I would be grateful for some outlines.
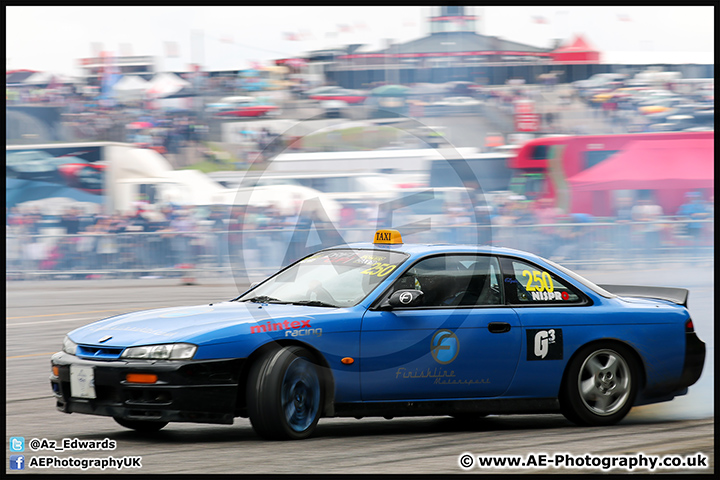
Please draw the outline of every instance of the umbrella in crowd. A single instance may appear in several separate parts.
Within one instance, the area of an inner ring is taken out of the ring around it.
[[[153,123],[145,121],[139,121],[128,124],[127,127],[133,129],[145,129],[154,127]]]

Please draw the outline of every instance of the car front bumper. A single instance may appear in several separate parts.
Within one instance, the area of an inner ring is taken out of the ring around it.
[[[66,413],[79,413],[115,417],[128,420],[233,424],[239,397],[238,384],[243,363],[243,359],[192,361],[132,360],[101,361],[85,359],[59,351],[51,359],[51,367],[57,367],[57,373],[50,376],[51,387],[55,396],[57,409]],[[95,398],[74,398],[71,393],[70,365],[90,367],[93,372]],[[153,384],[128,382],[126,378],[128,373],[157,375],[157,381]]]

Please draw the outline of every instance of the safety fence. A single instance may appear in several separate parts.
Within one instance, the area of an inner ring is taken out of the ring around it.
[[[341,229],[269,229],[236,231],[134,232],[107,234],[50,235],[29,235],[6,232],[6,280],[176,277],[185,279],[208,278],[242,273],[256,277],[268,275],[284,265],[316,250],[343,243],[372,242],[375,230],[372,226]],[[528,251],[559,262],[571,268],[614,266],[644,268],[663,263],[706,265],[714,262],[714,220],[688,221],[669,220],[655,223],[570,223],[546,225],[431,225],[401,229],[405,243],[485,244]]]

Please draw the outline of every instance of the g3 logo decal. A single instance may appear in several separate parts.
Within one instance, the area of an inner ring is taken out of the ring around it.
[[[544,331],[539,332],[535,335],[534,346],[534,354],[543,358],[547,355],[549,343],[555,343],[555,333],[554,328],[546,332]]]
[[[527,329],[527,360],[557,360],[563,358],[562,329]]]
[[[439,363],[444,365],[453,362],[459,353],[459,341],[456,335],[452,331],[446,330],[438,330],[433,336],[431,342],[431,352],[434,359]]]

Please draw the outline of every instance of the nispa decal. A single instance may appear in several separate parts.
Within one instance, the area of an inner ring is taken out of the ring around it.
[[[527,361],[538,360],[561,360],[563,357],[563,344],[562,329],[558,328],[550,329],[527,329]]]
[[[534,301],[566,301],[570,298],[568,293],[564,291],[562,292],[557,291],[551,292],[544,291],[540,292],[535,291],[531,292],[531,299]]]
[[[453,362],[459,353],[459,341],[456,335],[452,331],[446,330],[438,330],[433,336],[431,342],[431,353],[434,359],[439,363],[444,365]]]

